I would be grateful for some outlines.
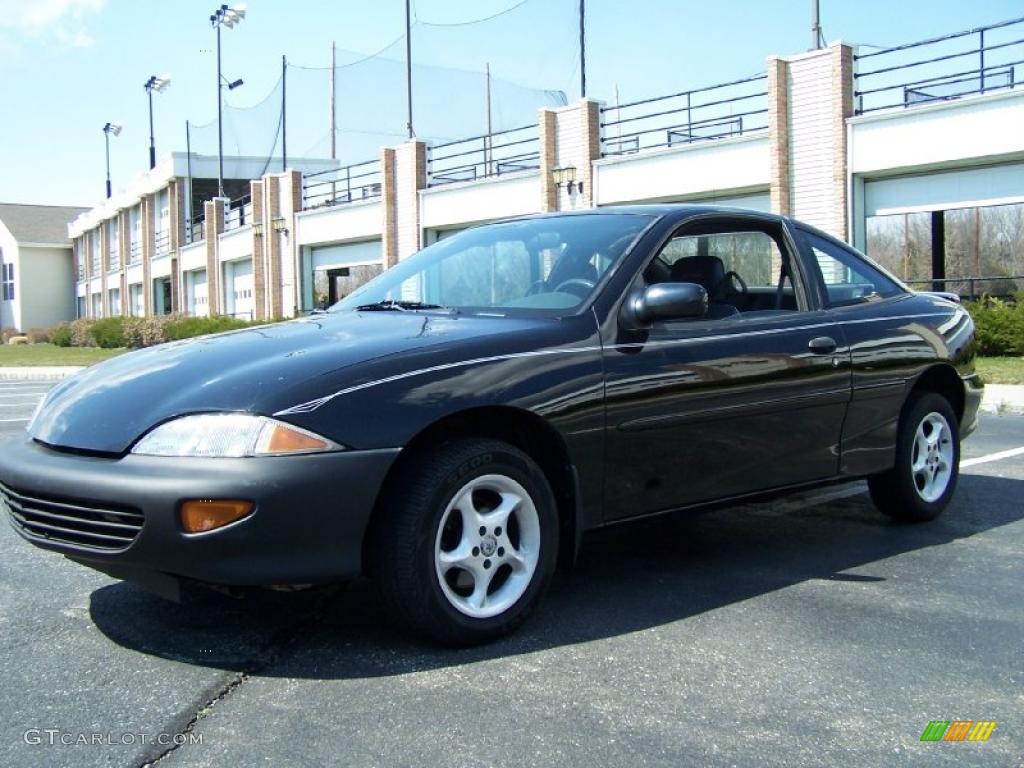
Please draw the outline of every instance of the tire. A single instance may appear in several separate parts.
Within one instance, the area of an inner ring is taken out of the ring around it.
[[[515,630],[538,603],[554,572],[558,547],[558,519],[554,496],[542,471],[525,453],[506,443],[491,439],[456,439],[414,457],[389,484],[373,531],[371,573],[382,605],[389,620],[404,630],[426,640],[452,646],[468,646],[489,642]]]
[[[878,509],[892,518],[905,521],[920,522],[934,519],[946,508],[954,492],[958,481],[960,455],[959,424],[951,406],[945,398],[933,392],[919,392],[911,395],[904,407],[898,429],[895,463],[893,469],[868,479],[871,498]]]

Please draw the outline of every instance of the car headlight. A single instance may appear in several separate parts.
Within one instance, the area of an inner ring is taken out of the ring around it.
[[[135,454],[184,457],[242,457],[316,453],[345,450],[341,445],[297,427],[266,417],[240,413],[214,413],[184,416],[159,425],[144,436],[136,443],[131,452]]]

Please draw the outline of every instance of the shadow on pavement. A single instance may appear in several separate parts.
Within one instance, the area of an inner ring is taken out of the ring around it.
[[[937,521],[921,525],[895,524],[876,512],[864,494],[795,509],[791,501],[736,507],[711,513],[648,521],[597,532],[587,538],[576,569],[559,574],[538,611],[516,635],[485,647],[465,650],[436,649],[409,641],[388,627],[365,580],[341,589],[289,594],[263,593],[237,601],[205,590],[179,606],[125,582],[97,589],[91,596],[91,617],[109,639],[128,649],[190,664],[277,677],[324,679],[383,676],[451,666],[602,639],[674,622],[811,579],[863,582],[869,589],[876,583],[884,600],[885,567],[873,566],[871,576],[846,571],[912,551],[953,541],[1022,520],[1024,505],[1007,503],[1024,493],[1024,481],[988,476],[964,475],[952,507]]]

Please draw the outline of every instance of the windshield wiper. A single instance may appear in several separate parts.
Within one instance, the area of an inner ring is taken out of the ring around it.
[[[376,302],[362,305],[358,305],[355,309],[358,311],[402,311],[432,309],[446,309],[442,305],[417,301],[408,301],[387,299]]]

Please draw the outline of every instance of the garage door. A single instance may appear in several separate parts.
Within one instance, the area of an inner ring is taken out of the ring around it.
[[[234,303],[234,316],[252,320],[254,307],[253,294],[253,269],[251,261],[241,261],[233,263],[232,287]]]
[[[1019,163],[874,180],[867,180],[864,185],[865,205],[865,216],[869,217],[921,211],[942,210],[1017,202],[1024,200],[1024,164]]]
[[[209,312],[207,277],[205,269],[192,272],[186,273],[186,277],[188,301],[189,314],[196,316],[206,316]]]
[[[381,241],[378,239],[366,241],[312,247],[312,265],[314,270],[323,270],[362,264],[378,264],[382,262],[383,254]]]

